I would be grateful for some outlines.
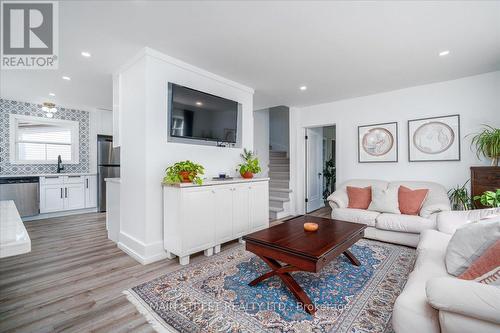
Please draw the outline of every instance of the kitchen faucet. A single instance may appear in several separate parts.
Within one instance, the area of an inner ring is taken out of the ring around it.
[[[61,155],[58,155],[57,166],[57,173],[60,173],[63,169],[64,171],[64,164],[63,166]]]

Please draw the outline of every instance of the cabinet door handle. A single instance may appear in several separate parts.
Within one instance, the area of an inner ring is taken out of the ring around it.
[[[86,187],[88,190],[89,186],[89,179],[86,179]]]
[[[67,188],[65,188],[65,198],[69,197],[67,195]]]
[[[60,188],[60,197],[62,200],[63,196],[63,188]]]
[[[44,178],[48,179],[52,179],[59,178],[59,176],[45,176]]]

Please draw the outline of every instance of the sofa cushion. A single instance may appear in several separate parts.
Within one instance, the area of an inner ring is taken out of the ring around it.
[[[467,269],[477,259],[491,246],[500,238],[500,217],[482,220],[478,222],[471,222],[457,229],[453,235],[448,245],[445,259],[447,271],[452,275],[458,276],[465,272]]]
[[[437,183],[432,182],[412,181],[395,181],[388,184],[388,187],[395,187],[404,186],[413,190],[418,189],[429,189],[429,192],[427,196],[422,205],[419,215],[426,218],[435,213],[442,211],[447,211],[451,210],[451,209],[446,189],[441,185]]]
[[[372,190],[372,200],[367,210],[375,211],[383,213],[387,213],[400,214],[398,206],[398,188],[390,188],[384,189],[373,185]]]
[[[366,210],[369,206],[371,202],[371,186],[366,187],[362,188],[350,186],[346,186],[346,190],[348,198],[348,208],[360,209],[364,209]]]
[[[434,220],[423,218],[419,216],[398,214],[382,213],[376,219],[375,226],[379,229],[402,232],[413,233],[420,233],[424,230],[431,229],[435,229],[436,223]]]
[[[332,209],[332,218],[335,219],[350,222],[363,224],[374,227],[376,218],[381,214],[376,212],[359,209],[344,208]]]
[[[498,240],[491,246],[475,261],[472,264],[464,273],[459,276],[460,279],[469,280],[474,280],[481,283],[488,284],[496,285],[500,285],[500,240]]]
[[[419,215],[420,210],[425,199],[429,191],[428,189],[421,189],[413,190],[404,186],[400,186],[398,191],[398,195],[399,209],[401,214],[412,215]]]

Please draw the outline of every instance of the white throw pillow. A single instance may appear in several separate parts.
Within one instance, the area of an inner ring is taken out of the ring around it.
[[[367,210],[385,213],[401,214],[399,208],[398,195],[398,191],[399,187],[391,187],[384,189],[372,185],[372,200]]]
[[[446,267],[449,274],[458,276],[465,272],[474,261],[478,258],[494,243],[500,239],[500,217],[494,217],[496,218],[486,219],[476,222],[471,222],[457,229],[450,240],[447,247],[445,259]]]

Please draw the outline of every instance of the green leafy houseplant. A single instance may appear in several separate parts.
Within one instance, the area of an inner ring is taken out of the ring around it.
[[[323,170],[323,174],[325,181],[325,188],[323,192],[323,198],[326,203],[326,200],[333,190],[332,185],[335,184],[336,178],[336,173],[335,162],[333,158],[334,157],[331,158],[325,162],[325,165]]]
[[[472,139],[471,143],[471,147],[475,147],[477,157],[480,158],[482,154],[485,158],[491,158],[491,166],[497,166],[500,155],[500,128],[494,128],[488,125],[484,125],[485,127],[481,132],[476,134]]]
[[[169,183],[192,182],[201,185],[203,180],[198,176],[204,174],[204,167],[198,164],[192,162],[188,160],[178,162],[173,165],[166,168],[166,172],[165,176],[163,180],[165,183]]]
[[[485,191],[482,195],[478,196],[474,196],[474,200],[479,200],[482,205],[488,207],[493,207],[497,208],[500,207],[500,189],[497,189],[495,192],[491,191]]]
[[[238,165],[238,169],[237,170],[243,178],[253,178],[253,175],[261,171],[261,167],[260,167],[258,158],[256,157],[252,151],[245,149],[244,148],[243,154],[240,155],[244,161],[244,163]]]
[[[469,193],[465,185],[470,181],[468,180],[462,185],[458,185],[454,188],[450,189],[448,192],[448,196],[451,202],[453,210],[469,210],[473,208],[472,201],[470,197]]]

